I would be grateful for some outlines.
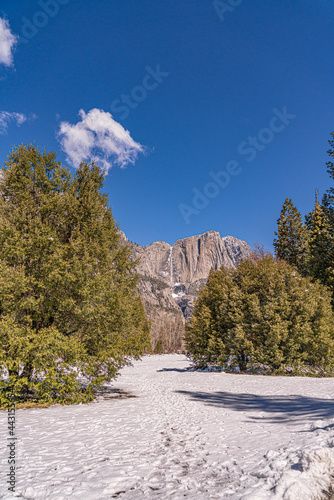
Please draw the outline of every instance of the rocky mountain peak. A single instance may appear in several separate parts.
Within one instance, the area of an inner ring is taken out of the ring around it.
[[[241,259],[248,256],[250,252],[250,247],[246,242],[231,236],[221,237],[219,232],[211,230],[202,234],[180,239],[172,245],[162,241],[157,241],[145,246],[130,244],[123,232],[122,239],[131,245],[134,260],[140,258],[137,270],[141,277],[139,288],[146,311],[151,324],[152,346],[157,349],[157,345],[161,345],[161,349],[169,351],[181,348],[185,321],[190,317],[198,289],[206,282],[211,268],[217,269],[223,266],[228,268],[235,267]]]

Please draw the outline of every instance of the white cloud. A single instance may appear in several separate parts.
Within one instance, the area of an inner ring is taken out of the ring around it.
[[[19,126],[25,122],[26,120],[27,122],[27,116],[21,113],[17,113],[15,112],[11,113],[6,111],[0,111],[0,135],[4,135],[7,134],[8,127],[10,122],[12,121],[16,122],[16,125]],[[35,119],[37,115],[32,115],[32,118]]]
[[[63,151],[66,153],[68,161],[77,169],[82,161],[94,161],[107,170],[116,165],[123,167],[130,163],[134,163],[139,153],[143,153],[145,149],[142,145],[134,141],[130,135],[129,131],[125,130],[119,123],[115,121],[110,113],[99,109],[94,108],[86,114],[83,110],[78,111],[81,119],[77,124],[71,124],[67,122],[61,122],[58,134]]]
[[[10,28],[9,23],[6,19],[0,17],[0,63],[8,67],[13,65],[13,51],[15,46],[18,41],[18,36],[12,33]]]

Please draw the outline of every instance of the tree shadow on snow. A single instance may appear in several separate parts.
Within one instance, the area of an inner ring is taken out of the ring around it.
[[[182,372],[193,371],[195,370],[191,367],[187,367],[183,369],[171,368],[163,368],[156,371],[158,372]]]
[[[334,400],[328,399],[312,398],[298,395],[284,396],[264,396],[253,394],[235,394],[227,392],[218,392],[212,393],[184,391],[176,391],[177,393],[189,396],[192,401],[196,401],[211,406],[229,409],[245,412],[261,412],[271,414],[267,416],[249,416],[250,420],[271,423],[279,423],[291,421],[297,424],[299,420],[317,420],[334,418]],[[306,432],[312,432],[320,428],[327,429],[334,427],[334,423],[325,427],[318,427]]]

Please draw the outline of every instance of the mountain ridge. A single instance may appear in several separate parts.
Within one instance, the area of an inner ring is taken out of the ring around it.
[[[222,266],[229,268],[234,267],[244,258],[248,256],[251,250],[248,243],[233,236],[228,235],[222,237],[219,232],[211,230],[201,234],[179,239],[172,245],[163,241],[155,241],[145,246],[130,242],[123,231],[121,235],[123,241],[130,246],[133,260],[140,259],[136,269],[141,278],[138,286],[151,328],[152,347],[155,352],[170,352],[182,349],[183,345],[182,339],[184,334],[185,322],[190,318],[199,288],[206,283],[211,268],[218,269]]]

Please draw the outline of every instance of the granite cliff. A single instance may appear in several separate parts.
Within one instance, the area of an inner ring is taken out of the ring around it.
[[[210,231],[201,235],[180,239],[173,246],[161,241],[155,242],[145,247],[128,242],[123,232],[122,238],[131,246],[133,259],[139,259],[137,270],[141,278],[139,288],[143,302],[151,327],[152,346],[156,352],[171,351],[182,349],[182,339],[184,332],[185,321],[190,317],[198,289],[205,283],[211,268],[218,269],[223,265],[227,267],[234,267],[239,261],[250,253],[250,247],[247,243],[232,236],[221,237],[217,231]]]

